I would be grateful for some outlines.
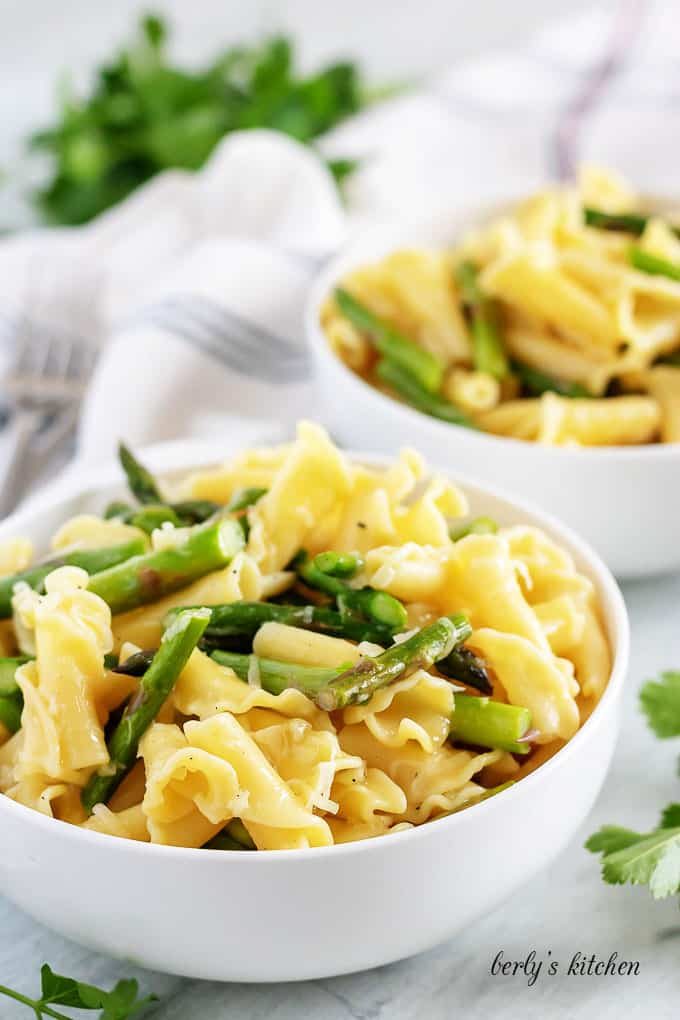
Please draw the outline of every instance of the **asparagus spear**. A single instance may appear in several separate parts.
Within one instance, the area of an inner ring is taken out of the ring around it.
[[[141,504],[163,504],[163,499],[156,481],[151,473],[137,459],[132,452],[124,443],[120,442],[118,448],[119,459],[126,476],[130,490]]]
[[[24,582],[34,589],[41,591],[45,577],[54,570],[61,566],[67,565],[80,567],[92,575],[111,568],[130,560],[146,550],[145,541],[141,535],[118,545],[96,549],[84,549],[67,551],[51,557],[28,569],[0,580],[0,618],[9,618],[12,614],[12,606],[11,602],[14,588],[17,583]]]
[[[11,732],[15,732],[20,728],[23,705],[23,694],[16,680],[16,671],[21,665],[32,660],[32,656],[0,657],[0,722],[4,723]],[[107,655],[103,658],[106,669],[113,669],[117,663],[116,655]]]
[[[227,565],[244,546],[243,532],[238,522],[232,519],[224,519],[196,527],[186,540],[175,547],[139,556],[90,576],[88,588],[106,601],[114,615],[158,599],[164,595],[181,588],[200,577]]]
[[[460,645],[452,650],[446,657],[437,663],[437,668],[439,672],[450,678],[475,689],[485,694],[492,694],[493,688],[485,664],[473,651],[464,645]]]
[[[680,265],[674,263],[649,253],[636,246],[632,246],[629,252],[629,259],[632,266],[637,269],[647,274],[654,275],[658,275],[669,278],[676,281],[680,281]]]
[[[363,558],[356,553],[326,551],[316,555],[313,561],[314,567],[329,577],[348,579],[354,577],[363,567]]]
[[[456,528],[451,527],[449,534],[452,541],[457,541],[471,534],[495,534],[498,530],[498,525],[496,521],[487,516],[479,516]]]
[[[219,512],[230,513],[241,513],[256,502],[266,493],[266,489],[252,487],[237,490],[225,507],[211,500],[190,499],[169,504],[147,504],[141,509],[122,502],[112,502],[107,508],[104,515],[107,519],[116,517],[149,533],[167,521],[177,527],[203,523]]]
[[[257,849],[255,844],[242,821],[238,818],[234,818],[215,836],[205,845],[204,849],[235,850],[246,850],[251,851]]]
[[[355,613],[363,614],[367,618],[396,631],[403,630],[407,621],[407,613],[402,603],[389,593],[368,587],[357,589],[351,587],[336,575],[324,572],[319,566],[319,557],[311,561],[303,551],[293,561],[298,574],[310,587],[320,590],[336,599],[339,610],[343,615]],[[337,571],[340,556],[344,557],[342,562],[345,569],[349,566],[349,554],[329,553],[321,554],[327,558],[321,562],[330,562]],[[358,568],[358,561],[355,557],[354,573]]]
[[[138,528],[149,534],[166,523],[170,523],[175,527],[182,527],[189,522],[178,515],[171,506],[147,504],[141,508],[132,508],[124,514],[118,515],[122,521]]]
[[[483,697],[455,694],[455,707],[451,719],[450,739],[463,743],[507,751],[517,754],[526,754],[531,750],[530,742],[527,738],[531,725],[531,714],[528,709],[494,701],[487,697]]]
[[[649,217],[636,213],[610,213],[591,207],[586,206],[583,211],[585,224],[597,228],[612,231],[629,233],[638,236],[642,234],[648,223]],[[680,236],[680,231],[673,227],[672,229],[676,236]]]
[[[316,692],[313,700],[322,710],[331,711],[352,705],[366,703],[379,688],[406,677],[419,668],[428,669],[436,662],[446,657],[456,645],[462,643],[471,633],[470,624],[463,614],[455,614],[449,617],[443,617],[418,631],[410,638],[389,648],[378,657],[362,659],[358,664],[337,676]]]
[[[548,375],[524,363],[514,360],[512,366],[514,374],[518,377],[525,388],[533,395],[539,396],[546,392],[555,392],[563,396],[571,398],[586,398],[592,395],[585,387],[578,383],[558,379]]]
[[[227,512],[237,513],[247,509],[258,502],[260,498],[264,496],[268,490],[260,487],[244,487],[235,491],[226,507]]]
[[[0,695],[0,724],[4,725],[8,731],[12,734],[16,733],[21,727],[21,716],[23,708],[23,701],[20,690],[17,695]]]
[[[158,484],[153,476],[138,460],[125,444],[119,443],[119,458],[127,478],[130,489],[141,504],[165,505]],[[171,508],[188,523],[201,523],[221,509],[220,504],[207,500],[193,499],[170,504]],[[227,512],[237,512],[245,509],[257,501],[267,490],[253,487],[240,489],[235,492],[226,508]]]
[[[241,680],[248,681],[252,662],[256,663],[262,688],[275,696],[290,688],[297,689],[313,701],[319,690],[340,675],[341,671],[336,668],[303,666],[298,664],[277,661],[246,654],[242,654],[219,650],[211,652],[211,657],[217,662],[232,669]]]
[[[0,659],[0,722],[13,734],[21,728],[21,715],[23,707],[23,696],[15,678],[16,670],[26,662],[30,661],[30,657],[24,656],[19,656]]]
[[[31,660],[31,656],[22,655],[13,657],[4,657],[0,658],[0,697],[13,696],[20,692],[19,688],[16,682],[15,675],[18,668]]]
[[[347,639],[358,642],[367,641],[383,645],[391,643],[393,635],[391,629],[375,623],[341,615],[338,611],[323,607],[240,601],[228,604],[210,607],[211,619],[204,636],[205,642],[213,646],[229,644],[236,640],[251,639],[263,623],[272,621]],[[183,607],[176,607],[169,610],[162,622],[166,628]]]
[[[380,354],[397,364],[420,384],[428,392],[435,393],[439,390],[443,377],[443,367],[438,359],[376,315],[344,289],[338,288],[335,292],[335,298],[340,311],[354,326],[368,337]]]
[[[180,614],[163,636],[158,650],[148,670],[141,679],[139,690],[131,699],[107,743],[110,761],[106,766],[92,776],[82,791],[81,799],[84,806],[90,813],[95,804],[108,801],[134,763],[141,738],[153,721],[173,688],[188,659],[201,637],[209,620],[209,612],[205,610],[190,610]]]
[[[509,373],[509,362],[504,348],[498,323],[498,316],[495,302],[487,297],[479,286],[477,268],[471,261],[464,261],[458,265],[456,276],[462,292],[463,302],[469,316],[472,339],[474,367],[479,371],[489,374],[502,381]]]
[[[139,677],[143,676],[152,663],[156,649],[150,650],[141,650],[131,655],[122,662],[118,663],[112,667],[112,672],[125,675]]]
[[[105,519],[111,519],[118,518],[125,521],[128,514],[132,514],[136,511],[130,504],[122,501],[112,501],[107,506],[103,515]]]
[[[470,428],[477,428],[474,424],[457,406],[438,395],[430,392],[423,387],[414,376],[395,361],[388,358],[383,358],[378,362],[375,371],[378,378],[392,389],[409,404],[421,412],[448,422]]]

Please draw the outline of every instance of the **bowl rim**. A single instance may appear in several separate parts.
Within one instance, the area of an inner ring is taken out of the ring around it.
[[[544,529],[578,559],[597,589],[602,612],[609,622],[608,635],[612,656],[610,676],[603,693],[590,715],[572,737],[546,761],[501,794],[505,805],[512,796],[518,800],[568,762],[596,732],[606,712],[614,711],[621,696],[630,658],[630,624],[624,599],[618,584],[602,559],[581,537],[551,514],[496,487],[467,475],[448,470],[428,461],[427,466],[433,472],[443,474],[466,492],[474,490],[497,499],[530,518],[529,524]],[[53,818],[0,794],[0,816],[4,811],[16,819],[68,840],[72,839],[115,852],[116,848],[152,860],[157,853],[174,860],[216,860],[222,858],[262,862],[257,867],[272,861],[305,861],[320,857],[333,859],[341,855],[375,852],[407,842],[427,838],[465,824],[463,818],[499,810],[497,797],[490,797],[463,809],[400,832],[386,834],[387,838],[376,837],[325,846],[267,852],[235,851],[225,855],[224,851],[149,843],[93,831]],[[207,467],[222,461],[216,445],[188,440],[177,444],[169,443],[141,451],[153,468],[158,455],[164,463],[163,471],[168,475]],[[85,484],[55,491],[39,510],[34,502],[0,522],[0,539],[21,525],[22,516],[34,519],[77,498],[94,498],[115,486],[113,471],[111,465],[107,472],[99,472]],[[344,452],[351,460],[383,468],[394,461],[392,456],[349,450]],[[200,452],[188,464],[185,459],[194,447]]]
[[[412,219],[388,226],[384,224],[364,231],[350,244],[328,261],[314,279],[305,304],[304,315],[305,334],[313,354],[339,375],[341,384],[355,387],[368,399],[373,399],[384,411],[401,416],[406,424],[416,428],[430,429],[442,438],[463,439],[479,445],[481,451],[490,444],[501,444],[507,450],[512,449],[530,455],[557,456],[565,459],[601,461],[605,457],[627,461],[658,458],[663,461],[680,457],[680,443],[653,443],[603,446],[545,446],[537,443],[480,431],[441,421],[383,393],[352,370],[331,348],[320,322],[320,309],[335,284],[349,271],[401,247],[433,247],[433,242],[426,242],[422,235],[441,234],[443,217],[453,230],[466,230],[504,208],[508,203],[480,203],[470,208],[448,209],[441,214]],[[374,252],[370,256],[365,252],[368,247]]]

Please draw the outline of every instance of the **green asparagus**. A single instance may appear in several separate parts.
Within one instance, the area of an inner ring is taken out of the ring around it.
[[[19,692],[18,696],[4,695],[0,696],[0,724],[3,724],[10,733],[15,734],[21,727],[21,716],[23,708],[23,699]]]
[[[227,512],[236,513],[246,510],[257,503],[267,492],[267,488],[257,487],[246,487],[238,489],[234,492],[225,509]]]
[[[23,696],[15,678],[17,668],[28,661],[30,657],[22,656],[0,659],[0,722],[13,734],[21,728],[21,715],[23,707]]]
[[[494,701],[487,697],[465,695],[456,693],[454,702],[455,706],[451,719],[450,739],[471,745],[508,751],[517,754],[527,754],[531,749],[530,740],[526,738],[530,732],[531,722],[531,714],[528,709]]]
[[[181,588],[204,575],[227,565],[244,546],[243,532],[237,521],[229,518],[197,526],[186,539],[175,547],[148,553],[90,576],[88,588],[106,601],[114,615],[159,599],[164,595]]]
[[[238,817],[232,820],[204,846],[204,849],[232,850],[256,850],[256,846],[242,821]]]
[[[32,656],[0,657],[0,719],[13,733],[20,728],[21,713],[23,708],[23,696],[16,680],[16,670],[23,664],[32,660]],[[105,655],[104,660],[105,669],[113,669],[117,664],[117,657],[113,655]]]
[[[425,389],[411,373],[396,362],[388,358],[383,358],[378,363],[375,370],[377,378],[393,390],[409,404],[421,412],[450,423],[474,429],[476,425],[456,405],[440,396]]]
[[[491,788],[485,789],[479,798],[479,803],[498,794],[515,785],[516,781],[514,780],[508,780],[506,782]]]
[[[326,551],[316,555],[313,560],[314,567],[326,575],[336,578],[348,579],[353,577],[364,567],[363,559],[357,553]]]
[[[113,673],[139,677],[143,676],[146,671],[150,666],[156,650],[141,650],[132,654],[126,659],[112,667]]]
[[[407,622],[407,613],[401,602],[387,592],[377,590],[370,587],[353,588],[337,576],[324,572],[318,565],[318,557],[311,561],[304,552],[295,557],[294,566],[299,576],[309,587],[317,589],[335,598],[342,615],[362,614],[368,619],[396,631],[403,630]],[[342,554],[328,553],[323,555],[336,557]]]
[[[141,504],[163,504],[164,502],[158,486],[152,474],[140,463],[132,452],[124,443],[120,442],[118,448],[119,459],[126,476],[130,490]]]
[[[66,551],[51,557],[28,569],[0,580],[0,618],[9,618],[12,614],[12,597],[15,585],[23,581],[35,590],[42,591],[45,577],[54,570],[61,566],[67,565],[79,567],[86,570],[90,575],[96,574],[128,561],[144,552],[147,544],[141,535],[118,545],[96,549],[83,549]]]
[[[219,512],[226,510],[220,504],[210,500],[189,499],[183,501],[175,502],[169,505],[169,509],[178,516],[180,522],[183,526],[203,523]]]
[[[113,501],[106,509],[104,515],[107,519],[116,518],[133,525],[149,533],[167,521],[177,527],[199,524],[204,522],[218,513],[242,513],[255,503],[266,493],[267,489],[252,487],[237,490],[227,505],[223,506],[215,501],[204,499],[189,499],[168,504],[159,502],[146,501],[141,509],[120,501]],[[126,449],[126,462],[130,468],[133,464],[137,467],[132,469],[136,487],[140,492],[139,476],[150,481],[143,491],[150,497],[154,485],[157,489],[157,485],[149,473],[134,457],[130,451]]]
[[[90,812],[95,804],[108,801],[136,760],[140,740],[157,715],[172,690],[189,657],[200,639],[208,623],[210,614],[206,609],[182,612],[163,635],[160,646],[149,668],[141,679],[139,690],[131,699],[107,743],[110,758],[110,762],[91,777],[82,792],[82,805]]]
[[[342,615],[337,610],[309,605],[290,605],[261,602],[239,602],[210,607],[211,619],[204,636],[205,643],[213,647],[231,644],[235,641],[251,640],[261,625],[267,622],[276,622],[358,642],[367,641],[382,645],[391,644],[393,635],[391,629],[373,622]],[[183,607],[176,607],[168,611],[163,621],[163,627],[168,626]]]
[[[612,231],[629,233],[639,237],[643,233],[651,217],[636,213],[610,213],[590,207],[584,207],[584,224],[597,228]],[[680,238],[680,228],[671,225],[671,231]]]
[[[498,530],[498,525],[495,520],[487,516],[479,516],[456,528],[452,527],[449,532],[451,540],[455,542],[471,534],[495,534]]]
[[[437,662],[437,668],[439,672],[450,678],[475,689],[485,694],[491,694],[493,689],[485,664],[471,649],[464,645],[460,645],[452,650],[447,657]]]
[[[246,654],[242,654],[219,650],[211,652],[211,657],[217,662],[232,669],[241,680],[247,681],[255,664],[262,688],[273,695],[277,695],[286,689],[293,688],[299,690],[313,701],[319,690],[340,675],[342,671],[336,668],[303,666],[298,664],[277,661]]]
[[[680,265],[674,263],[663,258],[653,255],[634,245],[629,251],[629,259],[632,266],[637,269],[649,275],[657,275],[669,278],[676,281],[680,281]]]
[[[140,508],[132,508],[130,512],[119,515],[122,521],[138,528],[148,534],[168,523],[175,527],[181,527],[191,522],[180,517],[171,506],[148,504]]]
[[[555,392],[562,396],[570,398],[587,398],[593,395],[581,384],[558,379],[548,375],[524,363],[517,361],[513,361],[512,366],[513,372],[519,379],[523,386],[531,395],[539,396],[546,392]]]
[[[402,334],[388,323],[377,316],[367,307],[342,288],[335,290],[335,298],[340,312],[361,332],[366,335],[381,355],[395,363],[416,380],[425,391],[435,393],[440,389],[443,378],[443,367],[439,359]]]
[[[457,279],[462,291],[463,302],[469,317],[472,339],[474,369],[489,374],[502,381],[509,374],[509,362],[504,348],[498,321],[498,312],[495,302],[484,294],[479,285],[477,268],[471,261],[463,261],[457,268]]]
[[[123,501],[116,500],[109,503],[105,509],[103,515],[104,519],[112,519],[119,518],[124,520],[128,514],[132,514],[136,511],[130,504]]]
[[[454,647],[467,639],[472,632],[467,618],[461,614],[455,614],[449,617],[443,617],[418,631],[408,639],[391,647],[375,658],[364,658],[358,664],[343,672],[318,690],[314,697],[315,703],[324,710],[331,711],[352,705],[366,703],[378,689],[407,676],[418,669],[427,669],[448,655]]]
[[[18,668],[31,660],[31,656],[21,655],[22,656],[6,657],[0,658],[0,697],[13,696],[20,692],[16,682],[15,676]]]

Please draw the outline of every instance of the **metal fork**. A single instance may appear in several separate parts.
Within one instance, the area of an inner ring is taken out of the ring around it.
[[[34,442],[41,432],[41,452],[44,457],[63,436],[66,428],[72,424],[73,412],[79,403],[92,370],[97,353],[94,347],[71,335],[40,327],[35,322],[23,319],[16,330],[14,354],[2,384],[11,416],[3,441],[8,452],[0,474],[0,517],[6,516],[15,506],[25,491],[30,477]]]
[[[239,373],[258,379],[275,382],[292,382],[304,379],[309,373],[308,355],[304,346],[296,344],[280,334],[275,333],[215,302],[202,296],[190,294],[178,294],[164,301],[152,309],[151,319],[161,327],[182,336],[197,347]]]

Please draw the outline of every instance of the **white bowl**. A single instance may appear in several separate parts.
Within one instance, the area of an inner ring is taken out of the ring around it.
[[[570,531],[549,517],[471,482],[462,481],[475,512],[489,514],[506,524],[522,522],[537,524],[573,554],[579,568],[595,583],[614,655],[612,675],[600,703],[573,739],[545,764],[509,790],[456,814],[404,832],[336,847],[274,852],[226,852],[146,845],[91,832],[48,818],[0,795],[0,892],[46,925],[91,948],[159,970],[198,978],[229,981],[279,981],[318,978],[378,966],[425,950],[456,933],[490,911],[555,857],[588,813],[605,777],[617,734],[620,698],[629,657],[629,631],[625,607],[618,587],[602,561]],[[59,523],[74,513],[98,509],[119,494],[119,485],[89,481],[87,489],[16,515],[0,525],[0,539],[21,532],[44,544]],[[191,444],[184,445],[177,469],[215,462],[220,454],[191,456]]]
[[[379,259],[396,248],[451,245],[469,227],[490,218],[489,209],[443,216],[426,222],[373,232],[364,236],[326,267],[313,287],[306,311],[306,331],[312,350],[325,420],[338,440],[352,448],[369,441],[372,449],[392,454],[404,445],[413,445],[434,462],[448,464],[457,472],[468,473],[530,499],[568,523],[591,543],[618,577],[629,578],[680,569],[680,444],[595,448],[556,448],[478,432],[439,421],[386,396],[349,369],[331,349],[319,321],[320,307],[336,283],[355,267]]]

